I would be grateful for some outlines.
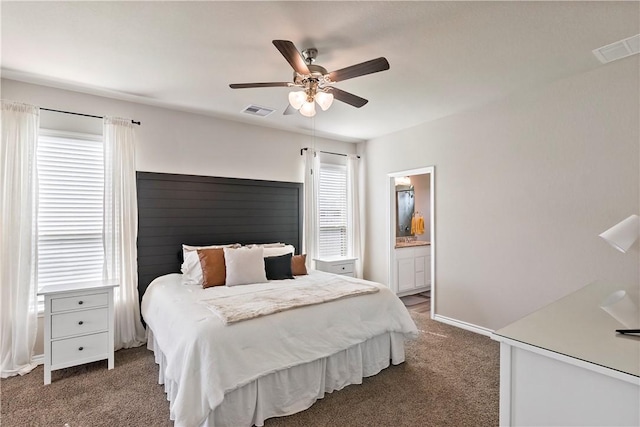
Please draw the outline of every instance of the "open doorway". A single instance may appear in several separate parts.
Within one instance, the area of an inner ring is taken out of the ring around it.
[[[435,268],[434,173],[434,166],[401,171],[388,174],[389,184],[389,203],[388,216],[389,234],[388,245],[389,251],[388,282],[391,290],[404,299],[405,305],[419,304],[426,305],[433,319],[435,304]],[[426,303],[421,303],[421,299]]]

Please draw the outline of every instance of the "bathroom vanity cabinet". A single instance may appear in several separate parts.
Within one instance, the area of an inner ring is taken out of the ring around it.
[[[400,296],[408,295],[429,290],[431,283],[431,249],[430,245],[423,242],[410,242],[412,243],[396,246],[394,253],[394,279],[393,288],[394,292]]]

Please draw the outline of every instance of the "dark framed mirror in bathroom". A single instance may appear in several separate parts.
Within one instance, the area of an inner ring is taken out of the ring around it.
[[[396,226],[397,228],[396,237],[408,237],[413,236],[412,229],[412,221],[415,211],[415,199],[413,186],[397,185],[396,188]]]

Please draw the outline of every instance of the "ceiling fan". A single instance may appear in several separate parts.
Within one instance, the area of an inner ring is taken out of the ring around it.
[[[382,57],[371,60],[330,72],[323,67],[314,64],[318,52],[316,48],[305,49],[300,53],[291,41],[283,40],[273,40],[274,45],[293,68],[293,82],[238,83],[228,85],[233,89],[269,87],[283,87],[298,88],[303,90],[295,90],[289,93],[289,100],[290,104],[283,114],[294,114],[297,109],[304,116],[311,117],[315,115],[315,100],[323,111],[328,109],[332,103],[334,98],[340,101],[359,108],[365,105],[368,100],[334,87],[334,83],[357,77],[382,71],[388,70],[390,66],[386,58]]]

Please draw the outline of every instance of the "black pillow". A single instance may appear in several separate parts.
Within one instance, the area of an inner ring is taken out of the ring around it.
[[[275,280],[292,279],[294,278],[292,273],[291,264],[292,255],[293,254],[289,253],[281,256],[265,257],[264,260],[265,264],[266,276],[268,280]]]

